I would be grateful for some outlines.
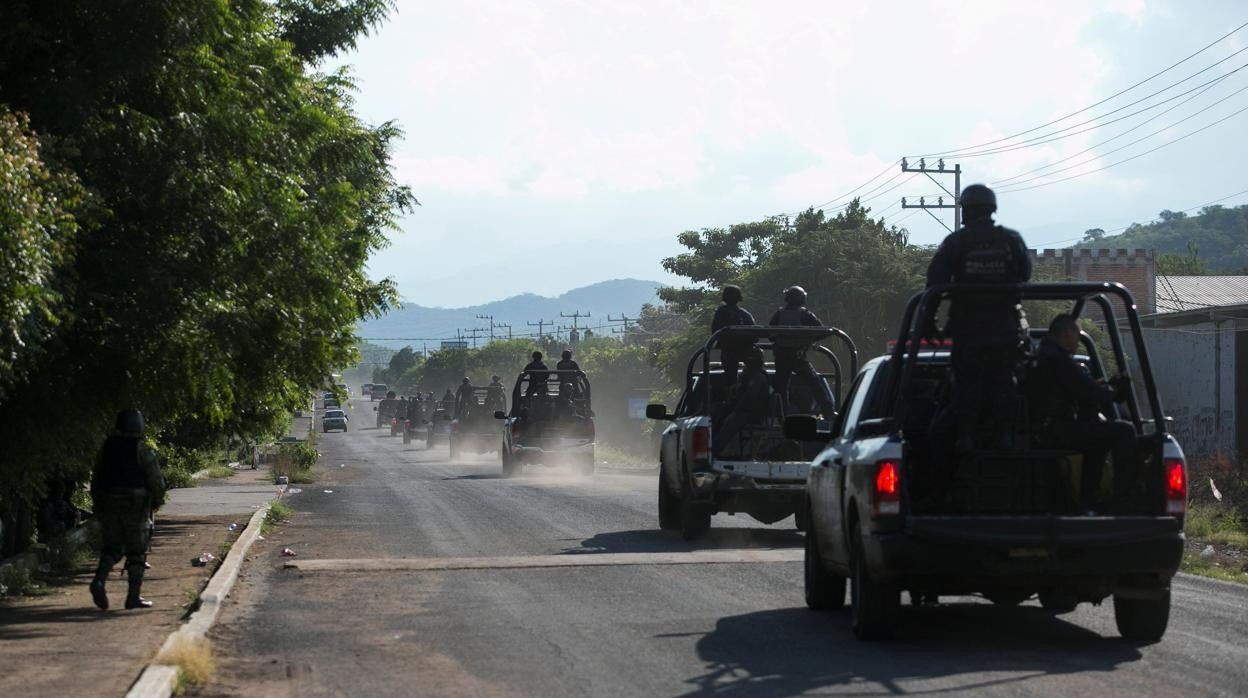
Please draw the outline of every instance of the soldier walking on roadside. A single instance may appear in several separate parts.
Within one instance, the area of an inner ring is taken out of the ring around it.
[[[137,409],[126,409],[119,413],[116,422],[116,432],[107,438],[97,457],[93,472],[91,487],[95,514],[100,526],[101,538],[101,556],[95,576],[89,587],[94,602],[100,609],[107,609],[109,604],[105,589],[106,580],[113,567],[125,556],[128,582],[128,592],[125,603],[125,609],[148,608],[153,604],[140,596],[148,548],[151,536],[151,515],[163,502],[166,487],[155,454],[143,441],[144,419]]]

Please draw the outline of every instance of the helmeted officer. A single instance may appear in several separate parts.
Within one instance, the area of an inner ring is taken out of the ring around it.
[[[573,358],[573,352],[569,349],[563,349],[561,356],[561,360],[556,364],[556,369],[561,371],[566,370],[580,371],[579,365]]]
[[[791,377],[795,374],[808,388],[819,403],[825,418],[831,420],[836,417],[835,400],[827,383],[816,372],[806,357],[805,350],[777,346],[773,350],[775,362],[774,386],[776,393],[782,395],[787,406],[789,397],[788,388]],[[816,315],[805,307],[807,295],[803,288],[795,285],[786,289],[783,294],[785,304],[773,314],[768,326],[803,326],[822,327],[823,323]]]
[[[1114,494],[1118,504],[1122,504],[1133,482],[1132,475],[1137,464],[1135,425],[1124,420],[1103,418],[1102,409],[1128,398],[1130,386],[1130,378],[1122,374],[1107,381],[1095,381],[1073,357],[1079,348],[1080,332],[1077,322],[1070,314],[1060,314],[1055,317],[1028,368],[1027,389],[1029,412],[1035,430],[1046,444],[1082,451],[1083,457],[1081,469],[1079,512],[1091,512],[1096,507],[1106,457],[1112,451],[1114,467]]]
[[[91,487],[95,515],[99,522],[101,537],[101,556],[94,579],[89,586],[93,601],[101,610],[109,607],[105,584],[110,571],[125,556],[128,587],[125,609],[147,608],[153,605],[140,595],[151,531],[151,513],[164,502],[165,485],[155,454],[143,441],[144,422],[142,413],[135,409],[125,409],[116,417],[115,432],[105,440],[94,465]]]
[[[984,415],[992,424],[994,435],[1000,435],[1013,412],[1013,371],[1027,328],[1019,294],[1008,292],[986,293],[951,293],[946,334],[952,341],[953,413],[957,422],[956,450],[963,452],[973,449],[975,430]],[[963,227],[947,236],[936,252],[928,268],[927,286],[953,283],[961,285],[1025,283],[1031,279],[1032,265],[1024,242],[1019,232],[997,225],[991,217],[997,208],[995,193],[984,185],[974,184],[964,188],[959,198],[964,222]]]
[[[455,395],[456,407],[456,414],[461,415],[467,410],[475,405],[474,387],[468,377],[464,377]]]
[[[728,409],[727,415],[715,436],[714,442],[717,455],[728,448],[744,426],[752,424],[763,424],[772,413],[772,388],[765,369],[763,351],[756,347],[750,347],[742,358],[745,367],[738,377],[732,402]]]
[[[531,356],[531,361],[524,367],[524,371],[529,372],[529,381],[526,393],[527,395],[546,394],[547,390],[547,382],[549,374],[543,371],[548,371],[548,367],[543,363],[543,354],[539,351],[534,351]]]
[[[712,319],[712,334],[726,327],[739,326],[754,326],[756,323],[751,313],[738,305],[744,299],[740,287],[733,285],[725,285],[720,296],[723,302],[716,310]],[[721,363],[727,384],[732,385],[736,380],[736,375],[743,357],[749,350],[753,342],[728,341],[721,343]]]

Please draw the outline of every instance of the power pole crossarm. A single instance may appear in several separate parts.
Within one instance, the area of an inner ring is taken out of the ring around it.
[[[901,162],[902,172],[922,173],[930,179],[948,195],[950,203],[945,203],[944,197],[938,197],[935,204],[927,203],[924,197],[920,197],[918,205],[908,203],[905,197],[902,198],[902,209],[913,208],[923,209],[949,231],[953,231],[961,227],[961,210],[959,198],[961,191],[961,171],[960,164],[955,164],[950,168],[942,158],[933,166],[927,164],[925,158],[920,158],[917,167],[910,165],[907,159],[903,158]],[[930,209],[953,209],[953,228],[949,228],[939,217],[932,213]],[[933,176],[933,174],[954,175],[954,180],[952,191]]]

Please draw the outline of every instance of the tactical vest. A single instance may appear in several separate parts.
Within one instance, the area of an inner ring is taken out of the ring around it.
[[[145,489],[147,485],[145,475],[139,461],[140,438],[131,436],[113,435],[107,438],[102,449],[96,483],[102,489]]]
[[[807,311],[804,307],[784,307],[776,312],[774,325],[779,326],[802,326]]]
[[[991,284],[1009,283],[1013,281],[1012,272],[1017,265],[1009,238],[1000,232],[997,226],[984,227],[967,228],[961,242],[961,257],[954,271],[954,283]]]

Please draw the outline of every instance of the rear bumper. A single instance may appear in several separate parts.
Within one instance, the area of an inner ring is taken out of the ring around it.
[[[911,517],[900,532],[873,532],[864,546],[868,565],[875,579],[935,587],[963,588],[970,590],[998,587],[1040,588],[1063,585],[1077,585],[1110,591],[1121,586],[1165,584],[1178,570],[1185,540],[1179,520],[1169,517]]]
[[[542,446],[513,444],[512,451],[515,456],[527,459],[592,457],[594,453],[594,441],[589,443],[563,446]]]

